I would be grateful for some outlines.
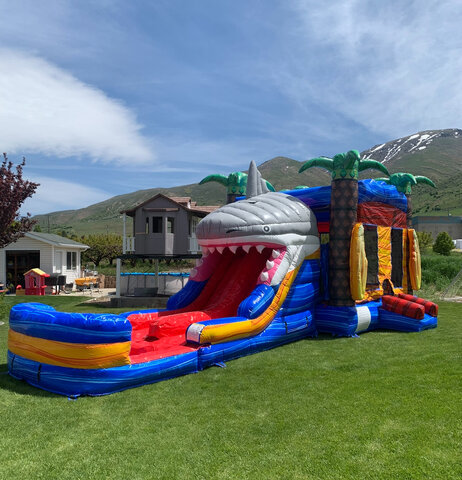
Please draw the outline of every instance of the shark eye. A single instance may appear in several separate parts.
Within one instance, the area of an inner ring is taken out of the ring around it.
[[[263,230],[265,233],[269,233],[271,230],[272,229],[268,226],[266,224],[263,228]]]

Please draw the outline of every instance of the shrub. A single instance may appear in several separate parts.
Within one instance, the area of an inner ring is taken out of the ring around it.
[[[452,249],[454,249],[454,245],[451,238],[447,232],[441,232],[437,237],[433,246],[433,251],[442,255],[449,256]]]
[[[1,293],[0,296],[0,322],[4,322],[7,320],[9,311],[9,306],[6,304],[5,299],[5,293]]]
[[[441,291],[445,289],[450,283],[462,268],[462,256],[458,255],[454,255],[449,258],[438,255],[423,255],[421,263],[422,267],[422,282],[425,287],[432,285],[436,287],[436,290]]]
[[[417,232],[417,235],[420,249],[422,252],[432,246],[433,242],[433,240],[431,234],[427,232]]]

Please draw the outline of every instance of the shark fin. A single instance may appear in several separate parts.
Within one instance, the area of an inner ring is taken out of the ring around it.
[[[255,162],[252,160],[249,167],[249,171],[247,183],[246,198],[250,198],[261,194],[269,191],[266,182],[262,177],[256,166]]]

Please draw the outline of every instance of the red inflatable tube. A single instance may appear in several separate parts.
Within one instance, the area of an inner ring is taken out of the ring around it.
[[[433,302],[424,299],[419,297],[400,293],[398,297],[408,301],[412,301],[416,303],[424,306],[425,312],[426,313],[434,317],[437,317],[438,313],[438,305]]]
[[[390,296],[386,295],[382,297],[382,308],[389,311],[411,318],[418,320],[422,320],[424,318],[425,310],[424,306],[414,302],[400,298],[396,296]]]

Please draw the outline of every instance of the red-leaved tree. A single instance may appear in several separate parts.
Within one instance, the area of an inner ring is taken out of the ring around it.
[[[3,157],[3,161],[0,168],[0,249],[17,240],[30,230],[36,222],[31,219],[29,213],[25,216],[19,216],[19,211],[21,206],[25,200],[33,195],[39,184],[23,179],[23,167],[25,164],[25,157],[22,162],[14,168],[13,162],[9,161],[7,156],[4,152]]]

